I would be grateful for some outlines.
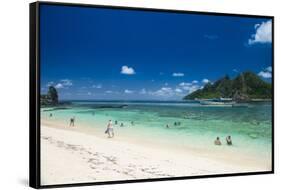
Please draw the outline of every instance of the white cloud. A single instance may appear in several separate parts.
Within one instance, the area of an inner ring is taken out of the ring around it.
[[[197,84],[199,82],[197,80],[193,80],[192,82],[193,84]]]
[[[141,89],[139,93],[142,94],[146,94],[147,92],[145,88],[144,88],[142,89]]]
[[[62,79],[61,81],[60,79],[60,83],[59,81],[55,86],[55,88],[59,89],[66,88],[67,88],[73,85],[72,81],[68,79]],[[54,82],[50,82],[46,85],[53,86],[54,84]]]
[[[170,91],[172,89],[169,87],[162,87],[161,90],[166,91]]]
[[[101,89],[102,87],[102,85],[100,84],[96,84],[98,85],[92,85],[92,89],[93,88]]]
[[[195,86],[191,86],[188,90],[188,94],[189,94],[201,88],[199,85],[193,85]]]
[[[270,20],[266,22],[262,22],[261,24],[256,24],[255,26],[255,30],[256,30],[254,34],[252,34],[250,39],[248,40],[248,44],[250,45],[258,43],[271,43],[272,41],[272,21]]]
[[[59,83],[55,85],[55,88],[59,89],[64,88],[63,84]]]
[[[231,70],[236,73],[238,73],[240,72],[236,69]]]
[[[134,92],[134,91],[126,89],[125,88],[124,93],[129,94],[135,93]]]
[[[272,73],[270,72],[262,71],[258,73],[258,75],[264,78],[271,78],[272,77]]]
[[[272,72],[272,67],[270,66],[265,69],[265,70],[269,72]]]
[[[168,86],[169,84],[167,82],[163,85]]]
[[[162,88],[153,92],[150,92],[151,95],[158,96],[166,97],[170,97],[174,95],[174,93],[172,89],[173,88],[166,87],[162,87]]]
[[[177,77],[183,77],[184,75],[184,73],[173,73],[172,76]]]
[[[174,88],[169,87],[165,86],[160,88],[159,90],[153,91],[145,91],[150,95],[160,97],[165,99],[170,98],[175,98],[182,97],[195,91],[199,89],[200,89],[201,85],[200,87],[195,81],[195,83],[181,82]]]
[[[182,82],[178,85],[183,87],[185,86],[189,86],[193,84],[191,83]]]
[[[104,92],[107,93],[109,94],[114,92],[109,90],[108,90]]]
[[[192,81],[192,83],[184,82],[182,82],[178,85],[180,89],[184,90],[186,94],[187,93],[188,94],[193,92],[199,89],[200,89],[200,87],[197,83],[199,82],[197,81]]]
[[[191,88],[193,84],[191,83],[187,83],[183,82],[178,85],[184,90],[189,90],[190,88],[190,86]]]
[[[122,66],[121,70],[121,74],[131,75],[135,74],[135,72],[133,68],[131,67],[129,67],[125,65],[126,66]]]
[[[272,67],[270,66],[264,69],[264,70],[259,72],[258,74],[260,77],[267,78],[272,78]]]
[[[206,83],[204,84],[211,82],[209,80],[205,78],[205,79],[202,80],[202,83]]]
[[[46,86],[49,87],[54,85],[54,83],[55,82],[51,81],[49,82],[48,82]]]
[[[176,92],[180,93],[184,91],[179,88],[176,88],[175,91]]]
[[[61,82],[63,86],[72,86],[73,84],[71,80],[67,79],[62,79]]]

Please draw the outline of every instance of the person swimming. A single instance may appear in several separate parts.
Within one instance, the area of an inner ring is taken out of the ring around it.
[[[51,113],[50,112],[49,117],[52,117],[54,115]]]
[[[170,128],[168,124],[167,123],[166,128]]]
[[[214,142],[215,145],[221,145],[221,142],[219,137],[218,136]]]
[[[232,141],[231,136],[227,136],[226,139],[227,145],[232,145]]]
[[[174,122],[174,126],[180,126],[181,124],[181,122]]]
[[[134,121],[131,121],[131,125],[134,126]]]
[[[124,127],[124,124],[122,123],[121,122],[120,127]]]
[[[118,121],[116,119],[115,121],[115,125],[118,125]]]

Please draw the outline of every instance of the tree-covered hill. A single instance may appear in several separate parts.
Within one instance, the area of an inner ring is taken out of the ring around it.
[[[50,86],[48,90],[48,93],[44,95],[41,95],[40,98],[40,102],[41,106],[54,106],[58,104],[58,94],[56,88],[52,86]]]
[[[219,97],[228,98],[232,98],[237,101],[248,101],[252,99],[271,99],[272,95],[271,84],[264,81],[257,75],[251,72],[243,72],[233,79],[231,79],[227,76],[223,77],[212,84],[208,82],[203,88],[196,91],[184,97],[183,99],[202,99],[221,98]]]

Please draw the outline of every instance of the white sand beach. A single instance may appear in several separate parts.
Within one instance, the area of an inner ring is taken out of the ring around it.
[[[92,131],[83,130],[77,126],[72,128],[58,124],[56,125],[43,121],[41,127],[41,181],[42,185],[46,185],[72,183],[95,182],[140,179],[188,176],[215,174],[219,174],[255,171],[265,171],[270,170],[271,165],[260,164],[254,160],[242,158],[232,159],[230,155],[225,154],[215,155],[209,155],[191,150],[184,150],[168,148],[159,146],[149,146],[122,138],[108,138],[102,131],[98,136]]]

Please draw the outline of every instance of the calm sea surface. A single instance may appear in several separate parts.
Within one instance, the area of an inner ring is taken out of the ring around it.
[[[272,102],[260,103],[251,103],[246,107],[213,107],[203,106],[195,102],[168,102],[144,101],[72,101],[71,104],[59,107],[41,109],[41,118],[68,123],[70,118],[75,116],[76,124],[86,125],[98,128],[105,128],[109,119],[111,119],[115,125],[115,134],[125,134],[134,138],[155,141],[165,144],[184,146],[193,146],[201,149],[207,146],[213,147],[213,141],[218,135],[224,145],[225,143],[225,137],[231,135],[234,147],[248,152],[252,152],[260,155],[271,153],[272,129]],[[49,117],[50,113],[54,114],[52,118]]]

